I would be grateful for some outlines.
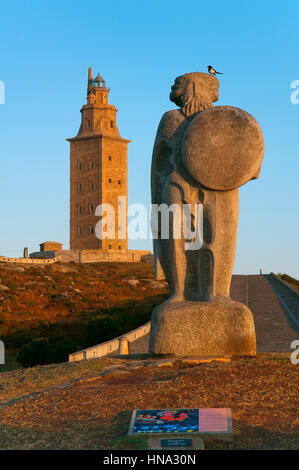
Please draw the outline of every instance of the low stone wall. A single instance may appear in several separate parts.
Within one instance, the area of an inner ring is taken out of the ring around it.
[[[148,322],[140,327],[114,339],[76,352],[69,355],[69,362],[79,361],[85,359],[97,358],[101,357],[106,356],[114,352],[117,353],[119,352],[121,338],[126,338],[129,343],[134,341],[146,335],[150,332],[151,322]]]
[[[80,251],[78,250],[60,250],[58,251],[56,250],[54,251],[34,252],[29,255],[31,260],[32,259],[50,259],[59,257],[62,262],[74,262],[79,263],[80,257]]]
[[[293,286],[289,283],[285,281],[274,273],[272,272],[269,274],[272,276],[283,284],[287,287],[297,295],[299,295],[299,290],[294,286]]]
[[[64,250],[60,251],[56,251],[54,252],[54,256],[58,256],[59,255],[61,259],[61,261],[66,262],[72,262],[79,263],[80,261],[80,251],[78,250]]]
[[[68,250],[54,251],[36,252],[30,254],[30,259],[51,259],[59,256],[60,260],[63,262],[88,263],[105,262],[151,262],[151,252],[146,250],[128,250],[124,251],[112,250],[106,251],[98,249],[86,249],[82,250]]]
[[[8,263],[29,264],[52,264],[58,262],[56,261],[60,261],[60,257],[54,257],[50,259],[41,259],[21,258],[12,258],[1,256],[0,257],[0,264],[1,262]]]
[[[143,255],[141,261],[149,264],[154,264],[154,258],[153,254],[146,254],[148,255]]]
[[[112,250],[107,251],[101,250],[80,250],[79,259],[80,263],[105,262],[141,262],[143,256],[148,256],[151,251],[139,250],[116,251]]]

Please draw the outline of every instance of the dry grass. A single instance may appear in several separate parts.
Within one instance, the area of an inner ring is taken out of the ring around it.
[[[296,279],[286,274],[279,274],[278,276],[282,279],[296,288],[299,289],[299,281]]]
[[[2,402],[21,394],[49,390],[21,400],[1,408],[0,429],[1,449],[121,449],[146,448],[146,440],[128,440],[127,433],[132,410],[136,408],[213,407],[228,407],[232,409],[234,436],[233,449],[297,449],[299,444],[298,393],[298,366],[292,365],[287,354],[272,355],[260,355],[256,358],[235,360],[230,363],[218,363],[200,364],[192,367],[181,365],[159,368],[148,365],[139,369],[100,378],[99,371],[110,362],[119,361],[111,358],[98,359],[76,363],[39,367],[27,370],[2,374],[1,397]],[[227,444],[210,440],[205,443],[207,448],[227,448]],[[50,388],[59,383],[69,382],[80,377],[84,380],[59,388]],[[127,358],[126,363],[130,364],[134,359]]]
[[[152,285],[153,275],[153,266],[145,263],[104,263],[77,265],[73,263],[59,263],[52,265],[23,267],[0,263],[0,283],[10,289],[0,292],[0,338],[4,340],[6,348],[16,350],[34,338],[45,337],[52,341],[67,338],[71,339],[79,349],[83,346],[82,341],[86,333],[86,326],[89,320],[107,315],[114,319],[118,324],[121,330],[120,335],[149,321],[152,309],[167,297],[167,288]],[[131,278],[138,279],[138,284],[134,286],[126,282]]]

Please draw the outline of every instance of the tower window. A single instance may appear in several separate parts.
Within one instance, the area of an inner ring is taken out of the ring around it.
[[[93,213],[94,209],[94,204],[90,204],[90,213]]]
[[[78,183],[77,190],[78,188],[78,192],[82,192],[82,183]]]
[[[109,245],[109,249],[112,249],[112,245]]]
[[[94,169],[94,162],[92,159],[90,162],[90,168],[93,169]]]
[[[96,100],[94,100],[94,104],[96,104]]]
[[[94,230],[93,226],[91,226],[90,231],[91,234],[94,234]]]
[[[112,161],[112,157],[110,156],[108,157],[109,161]]]
[[[94,190],[94,183],[90,181],[89,184],[89,190],[92,191]]]
[[[108,181],[110,184],[112,181],[110,177]]]
[[[82,215],[83,210],[82,212],[82,206],[77,205],[77,215]]]
[[[115,127],[114,126],[114,123],[111,119],[110,124],[111,128]]]
[[[118,180],[118,185],[121,185],[121,180]]]
[[[118,246],[118,250],[121,250],[121,246]]]

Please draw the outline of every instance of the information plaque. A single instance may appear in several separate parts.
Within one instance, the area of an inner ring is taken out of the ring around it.
[[[134,410],[131,420],[129,431],[129,435],[153,435],[180,434],[216,436],[221,438],[232,437],[232,427],[231,410],[228,408],[203,408],[201,409],[160,409],[152,410],[148,409],[142,410]]]

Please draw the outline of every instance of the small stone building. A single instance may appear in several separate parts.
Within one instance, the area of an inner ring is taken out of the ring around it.
[[[40,244],[40,252],[55,251],[61,251],[62,249],[62,244],[58,242],[52,241],[47,241]]]

